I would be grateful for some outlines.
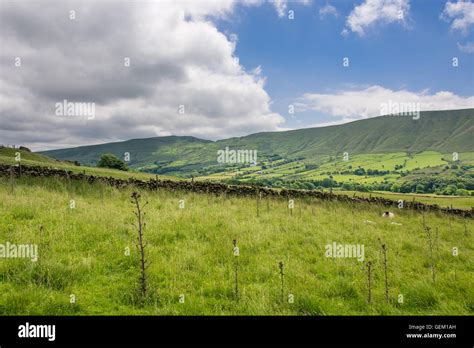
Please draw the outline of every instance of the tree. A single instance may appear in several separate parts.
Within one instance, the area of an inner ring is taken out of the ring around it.
[[[354,190],[354,184],[349,182],[344,182],[342,186],[342,188],[343,190],[352,191]]]
[[[126,163],[121,160],[114,155],[109,153],[110,154],[102,154],[101,158],[97,164],[97,167],[109,168],[116,169],[124,171],[128,171],[128,167]]]
[[[457,190],[457,187],[455,185],[449,184],[451,185],[448,185],[445,189],[443,193],[445,195],[455,195]]]
[[[424,185],[420,184],[419,183],[416,187],[416,193],[425,193],[425,189]]]

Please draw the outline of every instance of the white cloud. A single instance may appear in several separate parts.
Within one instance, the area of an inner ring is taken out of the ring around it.
[[[260,76],[262,73],[262,69],[260,65],[258,66],[250,72],[252,73],[252,74],[256,76]]]
[[[442,13],[440,17],[448,22],[451,22],[451,29],[455,30],[459,30],[465,33],[469,30],[470,26],[474,24],[474,3],[467,1],[460,1],[454,2],[448,1],[445,5],[444,11]]]
[[[348,35],[349,30],[356,33],[360,36],[364,36],[368,29],[378,24],[383,24],[396,23],[407,24],[407,19],[409,14],[410,6],[409,0],[365,0],[364,2],[353,9],[347,18],[346,23],[346,29],[343,30],[343,35]]]
[[[463,45],[464,44],[457,43],[457,46],[459,50],[465,53],[474,53],[474,42],[467,42],[467,43]]]
[[[468,97],[459,96],[449,91],[440,91],[430,95],[428,91],[415,92],[404,90],[397,91],[375,85],[373,86],[340,91],[330,94],[306,93],[295,102],[295,107],[298,112],[311,110],[335,117],[343,118],[342,122],[347,122],[355,120],[379,116],[382,114],[383,106],[389,103],[410,104],[418,104],[421,111],[474,108],[474,96]]]
[[[336,18],[338,17],[338,13],[337,9],[333,6],[329,4],[326,4],[326,5],[320,8],[319,13],[321,19],[323,19],[330,15],[332,15],[336,17]]]
[[[277,12],[279,17],[283,17],[285,14],[285,13],[287,6],[287,0],[273,0],[271,1]]]
[[[269,0],[271,4],[272,3],[275,8],[277,12],[279,17],[284,17],[286,13],[288,6],[289,0]],[[292,0],[291,3],[295,4],[308,5],[311,3],[311,0]]]
[[[162,135],[191,135],[208,138],[219,138],[269,130],[277,130],[285,119],[270,109],[271,100],[264,88],[265,79],[261,74],[261,67],[249,73],[235,59],[236,37],[218,32],[211,18],[230,16],[235,5],[233,1],[210,1],[202,2],[186,1],[177,3],[131,2],[75,2],[76,20],[69,20],[70,3],[57,3],[53,6],[46,7],[38,3],[3,3],[0,12],[0,64],[0,143],[20,143],[42,149]],[[64,100],[96,103],[96,118],[92,120],[54,116],[54,104]],[[22,57],[22,67],[14,67],[14,57]],[[131,67],[124,67],[124,57],[130,57]],[[178,114],[179,105],[184,105],[184,114]]]

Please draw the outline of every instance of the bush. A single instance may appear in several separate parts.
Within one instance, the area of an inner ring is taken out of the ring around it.
[[[28,148],[23,146],[21,146],[20,145],[19,150],[27,152],[31,152],[32,151]]]
[[[416,187],[416,193],[425,193],[425,189],[424,185],[420,184],[419,183]]]
[[[344,182],[342,186],[342,188],[343,190],[352,191],[354,190],[354,184],[348,182]]]
[[[112,154],[103,154],[97,165],[97,167],[109,168],[116,169],[124,171],[128,171],[128,167],[127,164]]]

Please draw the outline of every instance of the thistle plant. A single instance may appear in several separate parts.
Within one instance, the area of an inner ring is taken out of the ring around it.
[[[145,251],[146,245],[144,241],[144,229],[146,225],[144,221],[144,217],[145,213],[143,211],[144,207],[149,203],[147,202],[142,206],[140,206],[140,200],[141,196],[138,192],[134,192],[131,194],[132,202],[135,206],[135,210],[134,213],[137,219],[137,224],[136,226],[138,234],[137,241],[137,246],[139,250],[140,256],[140,280],[139,278],[140,286],[140,292],[143,297],[145,297],[147,293],[147,276],[146,271],[149,265],[145,257]]]
[[[388,304],[389,300],[389,293],[388,282],[387,263],[387,248],[385,244],[381,244],[383,245],[381,246],[384,257],[383,263],[384,265],[384,269],[385,287],[385,299]]]
[[[430,261],[430,266],[432,273],[432,279],[434,283],[435,281],[435,275],[436,277],[435,270],[435,266],[433,248],[434,250],[434,240],[432,230],[429,226],[425,226],[425,232],[428,240],[428,244]]]
[[[352,217],[352,231],[354,234],[355,230],[355,216],[353,208],[351,211]]]
[[[233,254],[235,259],[234,266],[235,266],[234,271],[234,284],[235,298],[238,299],[239,297],[238,278],[238,257],[240,254],[239,248],[238,248],[236,239],[234,239],[233,242],[233,246],[234,246],[233,250]]]
[[[261,197],[261,193],[260,193],[258,188],[257,187],[256,196],[256,213],[258,218],[259,216],[259,205]]]
[[[44,229],[43,225],[40,225],[39,232],[39,251],[42,251],[44,247],[45,243],[44,242]],[[41,263],[41,257],[38,257],[38,265],[40,261]]]
[[[369,261],[366,263],[367,271],[367,280],[368,298],[368,304],[371,304],[372,296],[372,263],[373,262]]]
[[[423,229],[426,230],[427,226],[426,227],[425,212],[423,208],[422,213],[422,215]]]
[[[12,194],[14,191],[14,181],[13,166],[11,166],[10,169],[10,175],[11,189]]]
[[[283,262],[280,261],[279,264],[280,275],[281,285],[281,298],[282,304],[284,301],[284,266]]]

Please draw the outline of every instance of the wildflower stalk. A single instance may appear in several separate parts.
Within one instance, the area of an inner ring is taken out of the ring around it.
[[[146,270],[148,267],[148,263],[145,257],[145,251],[146,245],[144,241],[144,228],[147,224],[143,221],[144,219],[144,215],[143,208],[149,203],[147,202],[141,208],[140,203],[140,194],[134,191],[131,196],[132,202],[135,206],[135,211],[134,213],[137,219],[137,225],[138,239],[137,237],[138,244],[137,244],[140,254],[140,291],[142,296],[145,297],[147,293],[147,279]]]

